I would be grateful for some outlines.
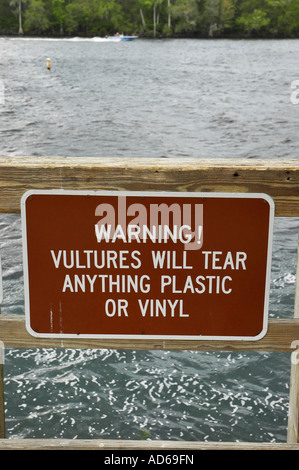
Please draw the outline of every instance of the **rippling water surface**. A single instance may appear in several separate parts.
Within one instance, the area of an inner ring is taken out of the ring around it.
[[[142,157],[253,158],[298,158],[298,105],[291,104],[291,81],[299,79],[298,61],[299,41],[200,41],[194,40],[136,41],[128,43],[98,43],[92,40],[35,40],[0,38],[0,78],[3,92],[0,102],[0,136],[1,154],[13,157],[32,156]],[[102,350],[8,349],[5,354],[5,380],[7,437],[167,439],[278,442],[286,440],[289,386],[290,355],[282,353],[139,351]],[[275,219],[269,318],[293,316],[298,219]],[[24,314],[22,256],[20,216],[13,214],[0,215],[0,245],[3,269],[4,297],[2,313]],[[45,67],[48,56],[52,64],[51,72]]]

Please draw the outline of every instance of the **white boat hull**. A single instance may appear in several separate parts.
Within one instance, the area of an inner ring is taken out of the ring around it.
[[[120,36],[116,36],[100,37],[95,37],[92,39],[96,42],[115,42],[126,41],[130,41],[138,38],[138,36],[130,36],[118,35]]]

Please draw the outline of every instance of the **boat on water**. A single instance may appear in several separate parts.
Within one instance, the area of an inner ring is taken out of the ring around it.
[[[102,37],[94,37],[93,40],[97,42],[114,42],[127,41],[131,41],[138,38],[138,36],[131,36],[119,35],[118,33],[118,35]]]
[[[121,41],[130,41],[136,39],[138,39],[138,36],[126,36],[120,35],[122,36],[119,36]]]

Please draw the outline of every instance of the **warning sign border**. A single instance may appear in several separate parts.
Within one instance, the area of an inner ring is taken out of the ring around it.
[[[200,192],[138,191],[95,190],[74,190],[52,189],[50,190],[29,190],[24,193],[21,199],[22,250],[23,254],[24,289],[25,311],[25,322],[26,328],[29,334],[35,337],[45,338],[98,339],[156,339],[173,340],[193,340],[246,341],[257,341],[264,337],[267,332],[268,326],[268,316],[270,292],[272,252],[275,205],[273,200],[269,195],[262,193]],[[34,195],[62,195],[93,196],[124,196],[165,197],[182,198],[186,197],[205,198],[246,198],[262,199],[269,204],[269,219],[268,242],[266,274],[263,319],[263,327],[261,332],[256,336],[221,336],[199,335],[154,335],[120,334],[83,334],[51,333],[38,333],[31,328],[30,323],[30,302],[29,279],[27,246],[26,202],[29,197]]]

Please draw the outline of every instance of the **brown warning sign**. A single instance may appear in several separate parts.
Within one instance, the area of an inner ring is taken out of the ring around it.
[[[29,334],[42,337],[69,337],[152,338],[256,340],[261,338],[267,330],[274,205],[272,199],[264,194],[120,192],[30,191],[24,194],[21,205],[23,240],[26,324]]]

